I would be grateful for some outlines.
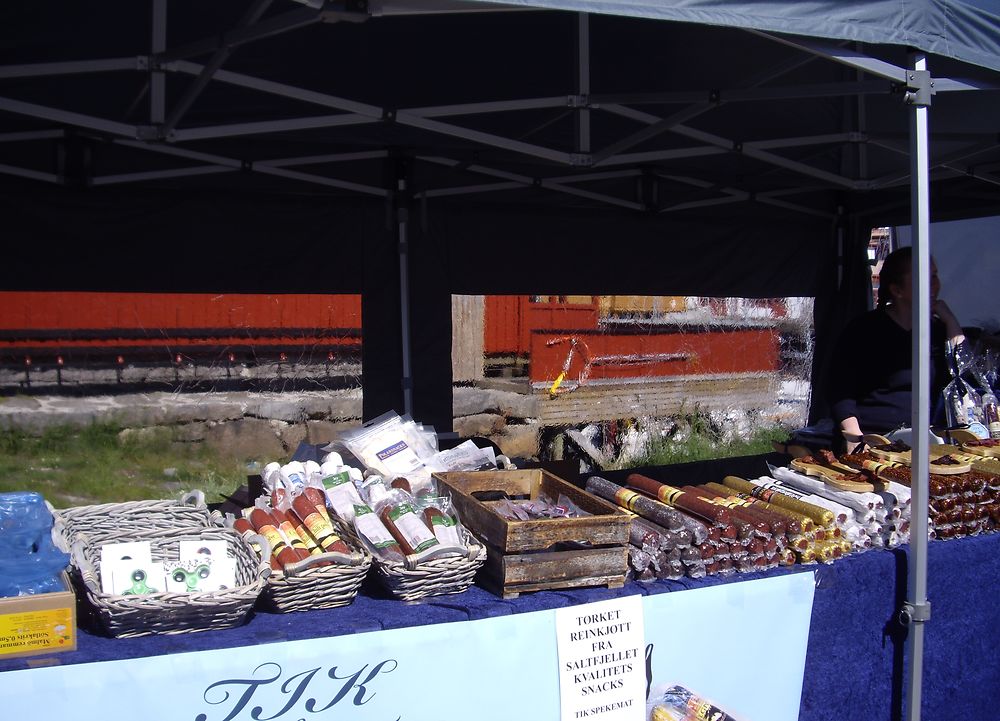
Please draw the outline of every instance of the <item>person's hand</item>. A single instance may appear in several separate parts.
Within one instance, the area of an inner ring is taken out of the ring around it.
[[[851,416],[840,422],[840,429],[845,442],[846,452],[849,454],[853,453],[860,444],[862,440],[862,434],[857,417]]]
[[[932,305],[932,313],[937,316],[946,323],[950,321],[958,324],[957,319],[953,312],[948,305],[945,300],[939,298],[934,301]]]
[[[942,299],[936,299],[932,305],[932,311],[945,325],[947,334],[949,339],[956,343],[960,341],[959,337],[964,338],[964,333],[960,324],[957,318],[946,302]]]

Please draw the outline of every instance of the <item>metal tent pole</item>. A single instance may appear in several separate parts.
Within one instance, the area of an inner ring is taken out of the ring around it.
[[[412,416],[413,408],[413,389],[410,314],[409,253],[408,238],[409,208],[407,184],[405,178],[399,177],[397,181],[397,193],[395,207],[398,235],[399,273],[401,325],[402,376],[403,405],[404,413]]]
[[[150,90],[149,94],[150,108],[150,121],[153,126],[163,124],[165,117],[166,79],[164,71],[157,67],[150,72]],[[151,51],[154,56],[166,50],[168,6],[166,0],[153,0],[153,18],[151,40]]]
[[[913,296],[912,319],[912,355],[913,385],[911,413],[912,427],[912,510],[907,599],[900,613],[901,620],[908,626],[907,645],[909,665],[906,681],[906,718],[910,721],[919,721],[921,713],[921,691],[923,658],[924,624],[930,618],[930,605],[927,599],[927,538],[928,514],[930,351],[930,277],[928,109],[933,85],[927,70],[926,55],[914,54],[911,70],[907,71],[907,86],[906,101],[912,106],[910,113],[912,261]]]
[[[590,40],[589,15],[585,13],[579,13],[577,23],[577,93],[580,98],[588,98],[590,94]],[[577,110],[576,117],[576,152],[583,154],[591,153],[591,124],[590,109],[584,105]]]

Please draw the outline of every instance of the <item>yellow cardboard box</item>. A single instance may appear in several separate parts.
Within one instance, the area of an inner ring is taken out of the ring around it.
[[[34,595],[0,598],[0,658],[10,658],[76,650],[76,600],[66,572],[61,575],[65,591]]]

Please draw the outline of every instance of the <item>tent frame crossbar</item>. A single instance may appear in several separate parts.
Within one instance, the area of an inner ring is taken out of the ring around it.
[[[862,190],[891,186],[905,180],[909,174],[897,174],[873,180],[865,179],[867,137],[861,132],[741,141],[702,131],[687,123],[725,103],[829,97],[858,97],[860,129],[865,95],[907,92],[914,72],[862,53],[858,44],[841,43],[749,30],[745,32],[803,51],[747,81],[746,87],[675,93],[591,93],[590,74],[591,50],[589,14],[576,13],[575,82],[574,94],[404,108],[387,108],[228,70],[222,67],[236,47],[316,23],[344,20],[336,2],[316,2],[295,10],[264,18],[273,0],[255,0],[230,31],[172,48],[167,46],[167,0],[152,0],[150,55],[143,56],[0,66],[0,79],[131,71],[148,72],[149,123],[136,125],[0,96],[0,110],[137,142],[147,150],[165,154],[164,148],[211,139],[387,123],[394,123],[571,168],[655,165],[675,160],[734,153],[843,189]],[[188,128],[179,124],[210,83],[221,83],[343,112],[336,114],[235,122]],[[205,165],[113,174],[89,179],[95,185],[141,181],[218,173],[238,167],[306,183],[380,196],[393,191],[287,168],[300,164],[291,159],[238,159],[216,156]],[[559,109],[573,111],[574,139],[573,150],[564,150],[505,136],[444,119]],[[577,187],[575,177],[535,178],[518,174],[506,182],[422,189],[422,197],[502,191],[528,185],[579,196],[614,206],[643,209],[643,203]],[[822,143],[855,143],[859,149],[859,180],[772,151]],[[818,58],[844,64],[857,70],[855,81],[777,86],[767,83]],[[593,151],[591,116],[595,110],[630,119],[644,125]],[[718,189],[719,197],[661,207],[660,212],[732,202],[777,202],[763,193],[734,188]],[[194,79],[168,113],[165,106],[167,74],[191,75]],[[625,152],[665,132],[695,143],[661,150]],[[934,77],[930,93],[991,88],[988,83]],[[60,175],[0,164],[0,172],[59,183]],[[956,167],[953,160],[936,162],[932,167],[967,174],[993,184],[992,176]],[[689,106],[663,117],[632,106],[675,104]],[[828,216],[826,212],[792,204],[793,210]],[[373,154],[356,160],[384,158],[389,149]],[[189,59],[200,55],[209,56],[203,63]],[[350,19],[365,19],[364,12]]]

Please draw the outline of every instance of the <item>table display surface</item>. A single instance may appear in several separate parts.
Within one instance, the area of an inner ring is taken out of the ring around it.
[[[215,649],[223,649],[486,618],[558,608],[628,595],[668,593],[790,573],[814,573],[816,585],[802,693],[800,720],[843,719],[845,711],[856,718],[901,719],[905,630],[894,618],[905,597],[908,546],[888,551],[872,551],[839,560],[833,564],[776,569],[758,574],[626,584],[622,589],[597,588],[536,592],[506,601],[476,586],[461,594],[429,598],[413,605],[381,597],[365,588],[352,604],[343,608],[282,614],[256,612],[244,627],[190,634],[113,639],[79,631],[78,650],[53,655],[0,661],[0,673],[52,664],[80,664]],[[932,617],[926,628],[923,686],[924,719],[989,718],[1000,701],[1000,662],[993,651],[1000,622],[1000,608],[988,601],[1000,571],[1000,534],[930,542],[928,568]],[[762,619],[762,623],[781,623],[777,619]]]

